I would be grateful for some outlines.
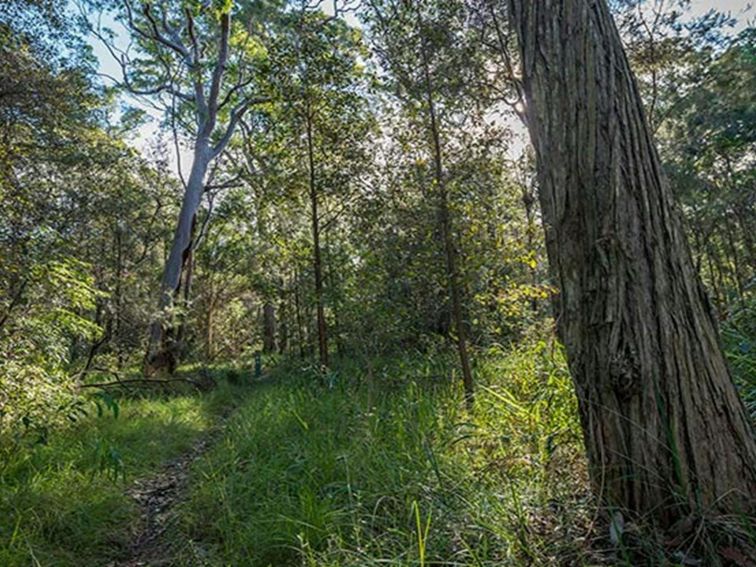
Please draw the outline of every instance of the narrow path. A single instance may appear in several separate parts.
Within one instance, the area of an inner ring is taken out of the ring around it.
[[[112,562],[109,567],[128,567],[157,566],[170,564],[173,555],[171,543],[165,541],[163,537],[168,529],[172,526],[177,516],[176,505],[181,502],[186,490],[191,465],[203,455],[213,443],[222,426],[223,421],[208,434],[196,442],[190,450],[170,462],[158,473],[145,478],[137,479],[126,493],[139,505],[140,513],[132,540],[126,549],[125,558]]]
[[[178,505],[185,499],[191,467],[199,459],[220,439],[230,418],[242,403],[234,403],[224,408],[216,418],[216,422],[198,439],[190,449],[169,462],[158,472],[135,480],[125,493],[137,503],[140,512],[139,517],[131,527],[132,535],[131,541],[121,553],[119,558],[108,563],[106,567],[158,567],[172,565],[178,550],[175,545],[181,542],[167,540],[165,536],[176,522],[178,515]],[[262,377],[254,381],[254,388],[269,382],[271,376],[267,372]]]

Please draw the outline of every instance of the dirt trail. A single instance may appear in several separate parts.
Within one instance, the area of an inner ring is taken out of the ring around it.
[[[222,411],[214,425],[188,450],[168,463],[157,473],[135,480],[125,493],[138,504],[140,512],[139,517],[131,529],[133,535],[130,542],[117,559],[108,563],[106,567],[164,567],[173,564],[182,541],[169,541],[164,537],[177,520],[178,514],[178,505],[185,499],[191,466],[219,441],[231,416],[238,408],[240,404],[233,404]],[[269,382],[269,376],[266,372],[261,379],[255,380],[255,387]]]
[[[133,567],[169,565],[173,556],[171,543],[164,540],[163,536],[176,520],[177,514],[177,504],[181,502],[186,490],[189,473],[192,464],[202,456],[214,442],[221,427],[214,427],[211,432],[195,443],[191,449],[169,463],[158,473],[145,478],[137,479],[126,492],[139,505],[140,515],[134,530],[134,535],[125,552],[123,558],[110,563],[108,567]]]

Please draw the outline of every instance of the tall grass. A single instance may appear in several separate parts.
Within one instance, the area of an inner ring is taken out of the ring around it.
[[[89,415],[67,429],[53,432],[44,444],[18,447],[0,463],[0,565],[9,567],[34,565],[53,566],[105,565],[129,542],[137,512],[135,504],[125,493],[127,486],[136,478],[156,472],[168,461],[190,449],[195,441],[215,423],[219,414],[241,396],[239,389],[223,385],[210,394],[153,395],[136,398],[124,397],[118,400],[118,411],[105,411],[99,416],[92,403]]]
[[[561,349],[552,341],[530,340],[510,350],[497,349],[476,353],[476,410],[471,416],[465,409],[454,357],[442,353],[342,362],[327,376],[286,360],[253,389],[228,384],[245,382],[249,373],[227,371],[220,387],[209,394],[154,395],[119,399],[119,416],[107,409],[49,437],[47,443],[21,449],[0,464],[0,565],[107,565],[133,537],[137,509],[124,491],[133,479],[157,472],[168,461],[185,452],[232,407],[238,407],[214,446],[193,466],[186,500],[180,505],[180,522],[169,535],[175,565],[243,566],[500,565],[566,565],[635,564],[623,548],[601,552],[597,549],[611,538],[605,521],[594,524],[598,511],[589,494],[575,399]],[[729,355],[744,394],[751,392],[752,351],[744,343],[750,335],[742,323],[734,330],[724,329]],[[659,564],[673,565],[662,541],[642,536],[634,527],[632,556],[657,557]]]
[[[196,465],[190,498],[183,512],[184,539],[188,542],[178,563],[220,565],[520,565],[525,560],[542,561],[569,556],[577,559],[583,551],[579,540],[589,519],[585,476],[571,385],[560,353],[553,345],[540,342],[507,353],[491,352],[479,358],[477,409],[473,416],[467,415],[451,362],[441,357],[429,359],[418,356],[361,364],[355,360],[341,365],[326,379],[301,369],[281,368],[270,384],[245,403],[230,422],[224,439]]]
[[[752,419],[756,424],[756,299],[750,299],[734,307],[729,317],[722,326],[722,336],[728,361],[744,402]]]

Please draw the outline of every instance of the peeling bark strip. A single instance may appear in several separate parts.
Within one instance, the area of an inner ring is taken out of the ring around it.
[[[728,371],[709,304],[694,268],[678,217],[619,36],[604,0],[507,0],[519,41],[529,126],[538,161],[540,192],[551,271],[561,290],[557,306],[558,331],[566,347],[577,396],[595,490],[606,503],[643,514],[666,526],[690,512],[739,512],[752,505],[756,494],[756,448],[751,427]]]

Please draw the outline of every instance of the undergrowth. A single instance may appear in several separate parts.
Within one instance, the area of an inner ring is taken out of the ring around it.
[[[473,416],[465,411],[455,357],[441,351],[367,360],[343,359],[326,375],[297,361],[285,360],[254,389],[242,387],[250,378],[249,370],[226,369],[215,374],[220,387],[202,394],[189,390],[169,395],[153,393],[139,397],[93,398],[88,416],[37,444],[24,446],[0,461],[0,565],[106,565],[130,543],[138,510],[124,491],[133,479],[153,474],[188,449],[233,407],[237,407],[215,445],[193,465],[184,501],[179,504],[179,521],[168,534],[173,564],[189,566],[264,566],[478,565],[652,565],[709,564],[697,554],[703,541],[713,542],[712,554],[742,554],[745,546],[729,544],[736,521],[725,527],[701,518],[692,540],[686,536],[677,543],[629,518],[615,542],[607,511],[598,509],[590,494],[573,389],[561,350],[555,342],[530,339],[515,347],[475,353],[477,390]],[[753,401],[753,356],[745,326],[724,333],[729,355],[746,401]],[[189,377],[203,373],[194,367],[185,371]]]
[[[281,367],[268,385],[249,398],[230,421],[224,439],[195,465],[191,493],[183,511],[182,540],[186,542],[177,563],[189,565],[498,565],[545,564],[570,558],[580,563],[591,518],[574,396],[560,351],[553,344],[542,342],[519,348],[506,355],[496,350],[478,358],[476,411],[473,418],[465,412],[452,359],[417,356],[362,364],[355,360],[340,364],[328,377],[295,367]]]
[[[735,380],[739,388],[741,396],[754,423],[756,423],[756,300],[752,299],[732,308],[732,312],[722,327],[722,336],[726,355]]]
[[[157,471],[167,462],[188,450],[239,397],[240,390],[223,382],[208,395],[188,390],[180,394],[143,393],[137,396],[92,397],[74,425],[54,432],[40,442],[20,445],[0,460],[0,566],[41,565],[45,566],[102,565],[128,543],[131,536],[130,530],[137,513],[136,506],[124,490],[134,479]]]

